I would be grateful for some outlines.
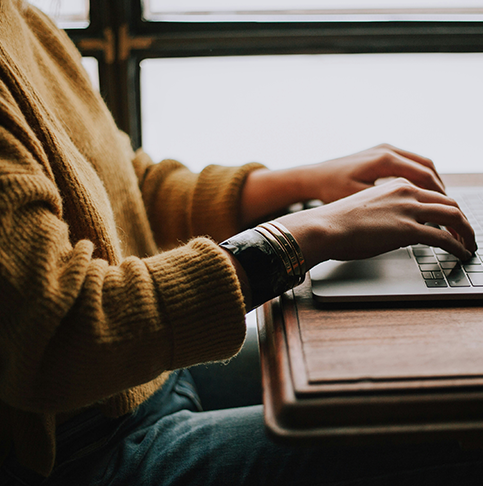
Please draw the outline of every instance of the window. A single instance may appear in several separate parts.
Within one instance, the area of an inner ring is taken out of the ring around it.
[[[441,172],[477,172],[481,170],[480,142],[483,131],[483,90],[480,83],[483,78],[483,53],[412,53],[408,54],[357,54],[278,56],[146,60],[142,62],[141,76],[143,147],[157,160],[166,157],[177,158],[197,172],[210,163],[236,165],[251,161],[261,162],[273,169],[326,160],[358,151],[384,141],[431,157]]]
[[[483,0],[243,0],[34,0],[30,0],[51,13],[66,29],[85,57],[85,64],[91,72],[120,127],[131,135],[134,147],[143,145],[154,158],[176,157],[196,169],[210,162],[235,164],[256,159],[272,167],[321,160],[351,152],[385,140],[434,157],[442,171],[471,170],[469,162],[480,160],[476,142],[482,127],[480,117],[482,102],[478,87],[483,61]]]
[[[66,29],[86,29],[89,25],[90,21],[89,10],[89,0],[71,0],[67,1],[55,0],[29,0],[30,3],[44,12],[54,19],[59,27]],[[83,57],[83,64],[91,79],[94,86],[99,90],[99,66],[96,57]]]
[[[483,4],[482,0],[398,0],[389,3],[385,0],[243,0],[145,0],[142,7],[146,30],[162,24],[169,50],[159,46],[158,59],[144,59],[141,64],[141,111],[143,147],[157,159],[168,156],[180,159],[194,170],[199,170],[208,163],[238,164],[255,160],[274,168],[319,161],[353,152],[385,141],[432,157],[442,172],[479,171],[478,141],[483,125],[479,115],[483,102],[479,81],[483,73],[482,36]]]
[[[83,65],[87,72],[91,80],[94,87],[98,90],[100,89],[99,78],[99,67],[97,59],[93,57],[83,57],[82,62],[83,60]]]
[[[361,0],[305,0],[301,1],[293,0],[208,0],[201,2],[197,0],[145,0],[143,14],[145,19],[152,21],[220,21],[235,20],[282,21],[290,20],[294,21],[309,20],[313,21],[354,20],[455,20],[471,20],[478,16],[483,17],[483,5],[481,0],[450,0],[446,1],[436,0],[401,0],[389,2],[385,0],[359,1]]]

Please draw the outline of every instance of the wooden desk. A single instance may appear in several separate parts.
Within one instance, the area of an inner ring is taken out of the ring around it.
[[[309,442],[316,441],[330,445],[351,443],[409,441],[453,437],[470,442],[483,440],[483,302],[440,304],[436,306],[402,304],[396,308],[356,308],[336,309],[317,305],[312,298],[309,278],[302,286],[259,308],[257,313],[263,382],[266,426],[272,435],[282,440]],[[446,185],[483,185],[483,174],[467,176],[445,176]]]

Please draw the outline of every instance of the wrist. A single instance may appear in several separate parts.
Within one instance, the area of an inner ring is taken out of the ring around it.
[[[248,279],[247,275],[243,267],[233,253],[224,247],[220,245],[221,249],[225,252],[234,268],[239,282],[245,305],[246,312],[250,311],[253,307],[252,306],[252,293],[250,285]]]
[[[313,183],[310,175],[305,168],[297,168],[272,171],[265,169],[258,170],[253,172],[248,176],[243,189],[241,201],[241,221],[242,227],[248,227],[259,221],[282,214],[293,204],[313,199],[314,192],[311,187]]]
[[[316,213],[320,213],[321,208],[315,208],[302,211],[284,216],[279,219],[290,232],[298,243],[305,258],[306,268],[309,269],[321,262],[331,258],[331,253],[330,249],[333,248],[333,235],[331,235],[337,226],[325,218],[322,220],[321,215]]]
[[[241,267],[242,272],[238,273],[241,277],[240,284],[249,286],[250,304],[246,301],[247,309],[258,306],[300,284],[305,279],[305,263],[303,255],[297,242],[290,233],[281,223],[274,221],[270,223],[265,223],[254,228],[238,234],[221,243],[220,246],[232,254],[236,261],[234,268]]]

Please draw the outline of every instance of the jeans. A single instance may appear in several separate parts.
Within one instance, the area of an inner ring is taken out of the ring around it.
[[[180,371],[173,374],[163,387],[133,413],[119,419],[108,419],[94,411],[89,411],[60,426],[58,433],[58,464],[51,477],[45,479],[20,467],[12,454],[0,469],[0,485],[99,486],[155,486],[320,485],[394,486],[403,485],[444,485],[467,486],[483,484],[483,453],[479,450],[462,450],[456,442],[431,443],[407,445],[339,448],[313,447],[292,447],[275,443],[267,437],[264,429],[262,405],[203,411],[193,378],[188,371]]]

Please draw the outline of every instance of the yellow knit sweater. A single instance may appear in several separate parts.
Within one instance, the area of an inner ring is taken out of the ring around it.
[[[119,132],[99,95],[93,90],[80,62],[80,56],[65,34],[55,28],[48,18],[19,0],[0,0],[0,443],[0,451],[5,454],[13,445],[21,464],[47,476],[55,464],[55,428],[60,416],[91,406],[99,406],[106,415],[118,416],[132,410],[152,394],[165,380],[169,371],[200,362],[230,358],[245,340],[244,303],[232,266],[213,240],[198,235],[209,235],[217,241],[237,232],[237,212],[241,187],[247,174],[260,166],[253,164],[238,168],[211,166],[196,175],[174,160],[154,164],[144,152],[133,153],[126,136]]]

